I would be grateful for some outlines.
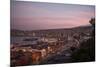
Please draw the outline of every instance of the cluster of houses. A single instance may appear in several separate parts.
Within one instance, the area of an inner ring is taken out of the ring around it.
[[[85,34],[74,33],[76,32],[68,34],[64,33],[65,34],[60,33],[56,35],[54,34],[56,33],[50,34],[45,34],[45,33],[41,35],[39,39],[35,41],[37,42],[34,44],[21,45],[23,44],[16,45],[16,44],[11,45],[11,65],[17,66],[34,64],[39,64],[44,60],[53,54],[55,54],[59,52],[62,48],[63,47],[66,45],[70,47],[72,46],[75,47],[79,47],[80,41],[81,40],[83,39],[83,36],[87,36],[84,38],[88,38],[89,34],[87,34],[89,33]],[[34,37],[37,36],[34,32],[33,35]],[[24,41],[28,43],[28,41],[26,40]]]
[[[35,45],[11,45],[11,64],[14,65],[23,65],[27,64],[25,65],[30,64],[38,64],[43,60],[47,58],[45,57],[47,57],[51,54],[53,54],[57,52],[58,48],[62,48],[61,47],[63,44],[62,40],[61,42],[59,41],[58,43],[56,39],[52,38],[51,39],[49,38],[50,39],[44,38],[41,39],[41,41],[43,42]],[[17,59],[20,58],[22,59]]]

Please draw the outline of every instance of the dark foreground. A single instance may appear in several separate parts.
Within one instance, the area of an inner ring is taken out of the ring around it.
[[[95,61],[95,41],[94,32],[91,27],[79,27],[79,28],[56,30],[47,30],[39,31],[28,32],[24,32],[24,34],[21,30],[20,32],[17,31],[17,34],[14,33],[15,31],[10,35],[20,37],[24,36],[23,37],[27,36],[31,37],[37,37],[37,39],[35,38],[35,39],[24,39],[25,43],[26,42],[28,43],[26,44],[22,42],[16,43],[11,43],[14,45],[11,45],[11,66],[18,66],[33,65],[50,64],[64,63],[81,62]],[[30,41],[33,42],[33,40],[36,42],[31,44],[30,45]],[[22,33],[25,35],[20,35],[20,33]],[[33,33],[33,32],[34,32],[34,36]],[[31,33],[32,33],[32,36],[31,34]]]

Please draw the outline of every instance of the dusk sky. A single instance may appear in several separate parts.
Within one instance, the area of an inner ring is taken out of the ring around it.
[[[47,29],[65,28],[68,28],[80,26],[89,25],[89,20],[94,17],[95,17],[95,6],[91,5],[93,6],[89,5],[77,5],[59,4],[49,3],[35,2],[31,2],[17,1],[13,1],[11,4],[11,29],[15,29],[28,30],[32,30]]]

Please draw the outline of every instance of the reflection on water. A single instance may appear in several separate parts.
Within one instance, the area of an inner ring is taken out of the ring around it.
[[[14,43],[25,45],[26,44],[36,44],[37,42],[36,41],[40,38],[38,37],[11,37],[11,44],[15,44]]]

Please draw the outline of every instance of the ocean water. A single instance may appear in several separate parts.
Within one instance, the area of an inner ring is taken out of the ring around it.
[[[17,37],[13,36],[15,37],[11,37],[10,42],[11,44],[15,44],[15,43],[24,45],[29,44],[36,44],[37,42],[37,40],[34,40],[37,38],[38,40],[38,37],[19,37],[15,36]],[[31,41],[25,41],[25,39],[34,39]]]

